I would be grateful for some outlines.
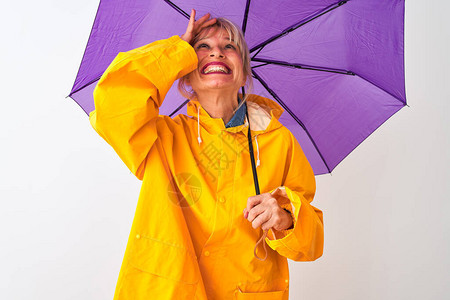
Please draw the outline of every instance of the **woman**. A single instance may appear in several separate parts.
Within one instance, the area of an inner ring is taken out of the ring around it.
[[[251,87],[249,55],[242,33],[230,22],[224,19],[210,19],[209,13],[196,21],[193,9],[185,34],[156,42],[118,55],[102,76],[94,92],[95,110],[90,115],[91,125],[116,151],[129,168],[143,183],[123,263],[119,276],[114,299],[250,299],[288,299],[289,276],[287,258],[298,261],[314,260],[322,255],[323,243],[322,212],[310,205],[316,189],[313,172],[298,143],[291,133],[278,121],[283,109],[272,100],[254,95],[243,97],[237,93],[245,85]],[[159,114],[159,108],[174,81],[181,78],[179,89],[190,98],[187,109],[188,116],[181,114],[173,118]],[[258,180],[263,194],[255,195],[247,136],[249,124],[256,148]],[[254,251],[255,242],[260,239],[262,230],[269,234]]]

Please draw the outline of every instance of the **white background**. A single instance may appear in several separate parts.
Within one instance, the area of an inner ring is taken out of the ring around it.
[[[140,184],[108,145],[92,129],[84,112],[67,96],[74,81],[98,6],[98,1],[42,1],[12,1],[2,4],[0,61],[1,65],[0,170],[0,256],[1,260],[0,293],[2,299],[112,299],[137,201]],[[449,98],[450,40],[449,1],[406,1],[405,52],[407,99],[409,105],[396,114],[361,145],[330,175],[317,176],[317,194],[313,204],[323,210],[325,226],[325,253],[318,261],[305,263],[289,262],[291,275],[291,299],[447,299],[450,293],[449,196],[449,149],[450,145]]]

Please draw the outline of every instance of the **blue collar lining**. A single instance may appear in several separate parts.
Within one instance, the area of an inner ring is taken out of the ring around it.
[[[225,126],[226,128],[239,126],[240,125],[244,124],[247,107],[245,102],[235,113],[228,123]],[[238,96],[238,100],[240,104],[241,100]]]

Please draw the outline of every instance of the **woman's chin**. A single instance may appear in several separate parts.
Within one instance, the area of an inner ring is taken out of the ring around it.
[[[205,82],[202,82],[202,88],[199,90],[206,90],[204,91],[211,90],[232,90],[239,89],[239,87],[236,83],[231,80],[213,79],[214,80],[209,80]]]

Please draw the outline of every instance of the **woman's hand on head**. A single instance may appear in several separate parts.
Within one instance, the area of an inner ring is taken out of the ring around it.
[[[278,231],[284,230],[292,226],[293,222],[292,216],[289,213],[279,206],[278,202],[271,193],[265,193],[259,195],[253,196],[248,198],[247,203],[247,207],[243,210],[244,216],[248,221],[252,223],[252,227],[256,229],[261,226],[262,230],[274,229]]]
[[[195,21],[195,17],[196,11],[192,8],[190,18],[186,31],[183,35],[180,36],[181,39],[189,43],[190,43],[195,36],[197,34],[204,28],[216,23],[216,18],[210,19],[210,14],[208,13],[201,17],[199,20]]]

